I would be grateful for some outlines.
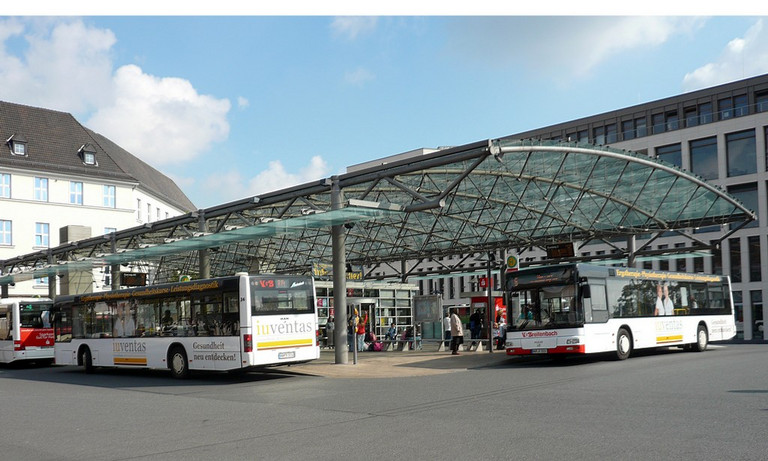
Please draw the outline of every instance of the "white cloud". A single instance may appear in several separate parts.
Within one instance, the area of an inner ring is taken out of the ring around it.
[[[345,37],[351,40],[355,39],[362,34],[369,33],[375,29],[377,24],[377,17],[348,16],[346,17],[338,17],[334,18],[331,24],[331,28],[335,35]]]
[[[271,161],[267,170],[261,172],[250,180],[248,186],[248,195],[257,195],[265,192],[269,192],[278,190],[301,184],[325,177],[328,173],[329,168],[326,162],[319,156],[313,156],[308,164],[295,173],[291,173],[285,170],[284,166],[279,160]]]
[[[350,84],[361,86],[366,82],[375,79],[375,75],[367,69],[359,67],[354,70],[345,73],[344,77],[344,81]]]
[[[329,168],[326,162],[319,156],[313,156],[307,165],[295,172],[287,171],[281,161],[277,160],[269,162],[268,168],[249,179],[243,176],[240,170],[231,170],[223,172],[219,172],[208,175],[202,183],[201,188],[205,193],[207,201],[213,203],[224,203],[247,197],[258,195],[283,189],[302,184],[328,176]]]
[[[145,74],[139,66],[129,65],[114,69],[111,50],[117,39],[111,31],[88,26],[81,19],[37,18],[26,20],[12,18],[0,21],[0,63],[0,99],[72,113],[90,128],[106,136],[133,154],[156,166],[189,160],[209,149],[213,143],[225,140],[229,132],[228,116],[230,101],[199,94],[189,81],[179,78],[162,78]],[[17,46],[23,39],[27,46]]]
[[[518,17],[469,18],[457,19],[452,25],[449,48],[460,55],[493,65],[513,66],[532,70],[538,73],[565,78],[585,75],[609,58],[632,50],[657,46],[669,40],[673,35],[688,32],[702,23],[701,19],[688,17],[632,16],[623,17],[547,16]]]
[[[82,21],[70,20],[54,23],[42,20],[23,21],[16,19],[0,21],[0,38],[3,44],[0,60],[3,64],[0,70],[0,96],[3,100],[76,113],[87,112],[110,98],[112,86],[112,65],[110,50],[116,40],[113,32],[86,26]],[[21,56],[7,50],[9,40],[22,38],[28,43]]]
[[[248,99],[244,97],[240,96],[237,99],[237,104],[239,108],[244,109],[248,107],[249,107],[250,103]]]
[[[760,19],[745,33],[744,37],[735,38],[728,43],[717,61],[705,64],[684,77],[683,86],[685,91],[691,91],[749,77],[768,72],[768,49],[766,45],[768,41],[768,31],[765,29],[763,19]]]
[[[209,149],[214,142],[225,140],[229,132],[229,126],[226,117],[230,109],[230,101],[198,94],[189,81],[178,78],[160,78],[143,73],[136,65],[126,65],[116,71],[113,82],[114,98],[110,104],[97,110],[87,123],[89,127],[106,135],[130,152],[156,165],[179,163],[189,160]]]

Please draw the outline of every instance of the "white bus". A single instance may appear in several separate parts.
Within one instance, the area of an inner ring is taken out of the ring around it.
[[[725,276],[666,272],[629,268],[608,267],[585,264],[567,264],[521,270],[507,275],[508,308],[505,346],[507,355],[551,354],[555,357],[571,354],[613,352],[619,360],[627,359],[635,349],[677,346],[688,350],[705,351],[710,340],[726,340],[734,337],[736,333],[729,277]]]
[[[318,326],[313,278],[306,276],[264,275],[250,276],[241,272],[235,276],[96,293],[57,297],[54,306],[55,364],[83,366],[88,373],[95,367],[170,369],[173,377],[182,378],[188,376],[190,370],[208,370],[229,371],[310,361],[319,358],[317,335]]]
[[[0,303],[0,363],[9,363],[23,360],[52,363],[54,358],[54,332],[49,320],[52,301],[46,298],[1,298]]]

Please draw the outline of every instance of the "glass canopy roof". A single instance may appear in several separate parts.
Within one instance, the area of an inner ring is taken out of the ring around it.
[[[228,275],[238,271],[300,273],[307,272],[314,262],[332,262],[330,226],[343,225],[346,231],[346,257],[349,264],[364,265],[545,245],[552,243],[605,239],[733,223],[746,224],[756,216],[726,192],[687,171],[640,154],[592,145],[511,139],[497,139],[377,164],[338,176],[202,210],[181,216],[3,261],[0,284],[62,270],[74,261],[93,265],[149,263],[157,269],[157,283],[172,280],[180,273],[196,273],[198,265],[197,250],[210,248],[211,276]],[[332,205],[333,190],[340,190],[340,203]]]

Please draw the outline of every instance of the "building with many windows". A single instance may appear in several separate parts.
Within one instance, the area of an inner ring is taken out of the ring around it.
[[[195,210],[194,205],[172,180],[105,137],[81,125],[71,114],[0,101],[0,135],[4,141],[0,148],[0,260],[57,246],[64,243],[164,219]],[[47,278],[41,278],[31,282],[24,282],[10,288],[9,295],[48,295]],[[93,280],[86,284],[89,290],[97,291],[110,284],[108,274],[94,274]]]
[[[707,243],[730,231],[721,227],[689,229],[686,234],[668,233],[652,241],[650,246],[657,256],[638,259],[634,265],[650,269],[725,274],[731,277],[738,324],[744,338],[763,337],[762,324],[768,313],[763,301],[768,295],[768,270],[766,266],[768,242],[768,197],[768,74],[751,78],[513,135],[508,137],[524,139],[561,140],[602,145],[639,152],[685,169],[726,190],[758,215],[758,220],[735,232],[709,253],[665,254],[664,250],[686,247],[691,238]],[[487,263],[479,258],[456,257],[417,262],[409,281],[418,281],[422,294],[440,293],[446,305],[466,305],[470,302],[469,293],[478,291]],[[588,258],[606,256],[618,251],[607,242],[575,242],[577,256]],[[517,255],[523,266],[547,259],[541,248],[527,248]],[[377,266],[367,275],[380,279],[395,270]],[[432,275],[457,266],[463,271],[462,275]],[[650,236],[638,236],[638,245],[643,245]]]

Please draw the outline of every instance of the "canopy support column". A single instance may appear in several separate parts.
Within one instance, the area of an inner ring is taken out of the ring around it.
[[[635,235],[631,235],[627,237],[627,267],[635,267],[636,249],[636,244]]]
[[[206,279],[211,277],[210,269],[211,270],[209,249],[206,248],[198,250],[199,266],[199,279]],[[200,233],[207,233],[207,228],[204,210],[199,210],[198,221],[198,227]]]
[[[345,239],[345,229],[344,224],[331,226],[332,238],[333,279],[334,301],[334,316],[335,326],[334,330],[335,364],[348,364],[348,349],[346,320],[348,316],[347,310],[346,287],[346,262]],[[342,209],[343,195],[339,183],[338,177],[334,176],[331,180],[331,210]]]

